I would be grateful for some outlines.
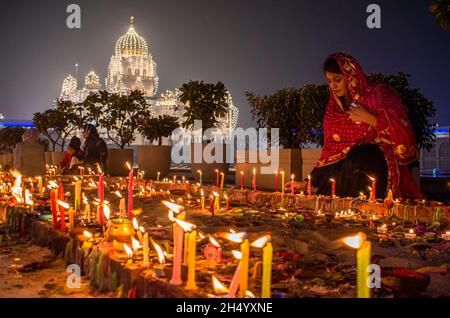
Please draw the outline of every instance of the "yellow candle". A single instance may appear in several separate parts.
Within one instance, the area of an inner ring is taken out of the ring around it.
[[[119,204],[119,209],[120,215],[121,217],[125,217],[126,215],[126,205],[125,198],[121,198]]]
[[[149,265],[149,244],[148,233],[145,233],[143,239],[143,265],[144,267],[148,267]]]
[[[241,263],[240,284],[239,291],[239,297],[241,298],[245,298],[246,296],[246,292],[248,288],[248,278],[249,256],[249,251],[250,247],[247,237],[241,245],[241,252],[242,256]]]
[[[224,179],[225,177],[223,172],[219,173],[221,174],[221,183],[220,188],[223,189],[224,185]]]
[[[39,196],[42,197],[44,196],[43,183],[42,177],[38,177],[38,184]]]
[[[219,197],[218,195],[215,195],[214,208],[215,212],[218,212],[220,208]]]
[[[184,242],[183,259],[183,265],[186,266],[188,262],[188,258],[189,240],[189,233],[186,232],[184,235]]]
[[[74,213],[72,208],[70,208],[68,212],[69,216],[69,231],[73,231],[74,229],[74,217],[73,213]]]
[[[189,246],[188,257],[188,275],[186,289],[191,290],[193,290],[197,288],[195,279],[195,275],[196,247],[196,241],[197,231],[193,230],[189,235],[189,241],[188,248]]]
[[[81,187],[82,185],[81,180],[77,180],[75,183],[75,211],[79,211],[81,206]]]
[[[87,223],[90,223],[91,219],[90,218],[90,206],[91,205],[87,204],[85,206],[85,219]]]
[[[357,298],[370,298],[370,290],[368,284],[368,280],[369,276],[368,267],[371,262],[371,243],[366,240],[366,235],[361,232],[354,236],[344,238],[344,243],[353,248],[357,250],[356,256],[357,266]]]
[[[271,242],[268,242],[264,248],[263,251],[263,262],[262,283],[262,288],[261,297],[264,298],[270,298],[271,296],[271,281],[272,265],[273,247]]]

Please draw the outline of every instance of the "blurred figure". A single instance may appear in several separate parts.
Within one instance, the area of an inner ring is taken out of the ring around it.
[[[105,142],[99,135],[97,130],[95,126],[91,124],[86,124],[83,130],[83,136],[85,139],[82,149],[84,156],[84,163],[95,171],[96,164],[99,164],[103,172],[107,173],[106,161],[108,152],[107,151],[107,147]]]
[[[31,128],[26,130],[22,137],[22,142],[17,144],[14,150],[14,168],[19,171],[23,174],[29,176],[42,176],[45,172],[45,147],[39,140],[39,131],[35,128]]]
[[[82,164],[84,157],[83,153],[81,150],[81,141],[78,137],[74,136],[71,140],[69,144],[68,148],[64,156],[64,159],[59,163],[61,172],[63,174],[77,174],[78,172],[77,167]]]

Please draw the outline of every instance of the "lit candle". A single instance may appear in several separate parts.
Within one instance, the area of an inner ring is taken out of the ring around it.
[[[189,181],[183,181],[185,185],[185,194],[189,195],[190,193],[190,185]]]
[[[210,211],[211,215],[214,215],[214,199],[213,195],[210,195]]]
[[[196,171],[199,173],[199,179],[200,187],[202,187],[202,171],[200,170]]]
[[[81,176],[85,175],[84,174],[84,172],[85,168],[81,166],[79,166],[80,177]]]
[[[219,195],[217,192],[213,192],[214,198],[215,196],[214,205],[214,212],[216,211],[218,212],[220,210]],[[213,214],[214,216],[214,213]]]
[[[293,195],[295,194],[294,179],[294,174],[292,174],[291,177],[291,194]]]
[[[447,232],[441,235],[442,239],[447,240],[445,241],[450,241],[450,231],[445,231]]]
[[[188,263],[188,258],[189,240],[189,234],[190,233],[186,232],[184,234],[184,242],[183,247],[184,245],[183,254],[183,266],[186,266]]]
[[[240,175],[241,191],[245,190],[244,189],[244,172],[242,171],[241,170]]]
[[[366,240],[366,235],[361,232],[354,236],[344,238],[343,240],[345,244],[357,250],[357,298],[370,298],[370,290],[368,284],[368,280],[369,276],[368,267],[371,263],[371,243]]]
[[[74,229],[74,212],[72,208],[69,208],[68,215],[69,213],[69,231],[73,231]]]
[[[75,183],[75,202],[74,207],[75,205],[75,211],[79,211],[81,207],[81,180],[77,180]]]
[[[335,179],[331,178],[330,180],[332,183],[332,188],[331,195],[333,199],[335,197],[336,189],[336,183]]]
[[[183,251],[183,243],[184,231],[182,227],[177,223],[175,218],[173,217],[173,213],[179,213],[178,218],[180,220],[184,220],[185,216],[185,212],[181,212],[185,209],[183,207],[167,201],[163,201],[163,204],[167,206],[170,209],[169,214],[169,219],[173,222],[173,237],[174,245],[172,273],[172,277],[169,284],[176,285],[182,285],[181,274],[181,270]]]
[[[219,174],[220,176],[219,170],[217,169],[215,169],[216,175],[216,186],[219,187],[220,179]]]
[[[61,205],[59,205],[60,219],[60,230],[63,231],[66,229],[65,214],[65,210],[63,206]],[[58,197],[60,201],[64,201],[64,191],[63,186],[60,182],[58,189]]]
[[[148,267],[149,265],[149,242],[148,233],[145,233],[143,239],[143,265],[144,267]]]
[[[278,170],[276,170],[275,173],[275,190],[277,194],[279,191],[279,183]]]
[[[415,234],[413,229],[411,229],[410,228],[409,233],[405,233],[405,238],[407,239],[411,239],[411,240],[416,238],[416,234]]]
[[[222,172],[220,173],[221,177],[221,181],[220,188],[222,189],[224,188],[224,184],[225,174]]]
[[[256,170],[257,169],[253,168],[253,176],[252,181],[253,191],[256,191]]]
[[[262,287],[261,298],[271,298],[271,277],[272,269],[273,247],[271,241],[271,237],[268,235],[258,239],[251,244],[252,247],[263,248],[263,259],[262,282]]]
[[[238,289],[240,282],[242,262],[240,261],[236,269],[229,287],[229,292],[227,296],[229,298],[234,298]],[[236,258],[241,259],[242,257],[241,253],[237,251],[233,251],[233,254]]]
[[[196,257],[196,243],[197,231],[193,230],[189,235],[189,239],[188,260],[188,275],[186,287],[187,290],[193,290],[197,289],[195,277]]]
[[[39,196],[42,197],[44,196],[43,183],[42,177],[38,177],[38,186]]]
[[[283,171],[280,172],[282,179],[282,196],[284,196],[285,190],[285,172]]]
[[[87,223],[89,224],[91,221],[90,210],[90,206],[89,204],[85,204],[85,218]]]
[[[250,248],[248,239],[247,238],[247,233],[245,233],[245,237],[244,241],[241,245],[242,260],[241,261],[241,268],[240,281],[239,294],[240,298],[245,298],[246,296],[246,292],[248,288],[248,278],[249,256],[249,252]]]
[[[129,170],[128,187],[128,218],[133,218],[133,212],[132,214],[133,208],[133,183],[134,175],[133,169],[129,163],[128,162],[126,163],[130,171]]]
[[[311,175],[308,175],[308,183],[307,187],[308,195],[310,198],[312,194],[312,188],[311,179]]]
[[[126,207],[125,198],[121,198],[119,204],[119,209],[120,217],[125,217],[126,215]]]
[[[369,178],[372,180],[371,195],[371,202],[376,202],[376,179],[372,177]]]
[[[54,229],[58,229],[59,225],[57,218],[57,200],[58,190],[54,189],[50,192],[51,205],[51,209],[53,221]]]
[[[205,206],[205,199],[203,189],[201,189],[201,211],[204,212]]]
[[[98,209],[99,216],[98,218],[99,224],[101,227],[104,223],[104,178],[104,174],[105,173],[101,172],[99,177],[98,194],[100,202]]]
[[[160,171],[158,171],[157,174],[157,180],[159,183],[160,179]]]
[[[229,210],[230,208],[230,204],[228,196],[226,194],[224,195],[226,202],[226,208],[224,209]]]

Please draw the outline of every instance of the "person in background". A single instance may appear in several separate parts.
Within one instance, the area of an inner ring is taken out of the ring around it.
[[[98,145],[100,138],[97,130],[95,126],[91,124],[85,124],[83,131],[83,137],[85,140],[83,145],[82,150],[84,154],[84,160],[85,165],[96,171],[96,167],[101,161],[100,153]]]
[[[22,136],[22,142],[18,143],[15,147],[14,152],[14,168],[19,171],[23,174],[27,176],[42,176],[45,172],[45,147],[39,140],[39,131],[35,128],[31,128],[26,130]]]
[[[81,164],[84,158],[83,153],[81,150],[81,141],[78,137],[74,136],[71,140],[69,144],[68,148],[64,156],[64,158],[59,164],[61,173],[64,174],[70,173],[76,167]],[[73,173],[77,173],[74,170]]]

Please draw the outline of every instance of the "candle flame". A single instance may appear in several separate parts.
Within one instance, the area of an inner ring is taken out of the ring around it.
[[[246,293],[246,298],[256,298],[256,297],[251,291],[247,290]]]
[[[162,203],[168,208],[172,211],[178,214],[184,210],[184,207],[180,205],[173,203],[169,201],[163,200]]]
[[[409,232],[410,234],[414,234],[414,230],[412,229],[410,229]]]
[[[108,220],[110,219],[111,211],[109,205],[104,205],[104,207],[103,212],[106,219]]]
[[[174,217],[173,211],[171,210],[169,210],[168,215],[168,217],[170,221],[174,222],[175,218]]]
[[[212,244],[217,247],[221,247],[220,243],[211,236],[209,236],[209,239]]]
[[[131,170],[132,169],[130,163],[128,162],[126,162],[126,165],[129,170]]]
[[[165,262],[165,258],[164,253],[162,249],[156,242],[152,241],[153,244],[156,251],[158,255],[159,262],[160,264],[164,264]]]
[[[134,251],[136,252],[141,246],[139,242],[139,241],[134,238],[132,238],[132,246]]]
[[[133,227],[137,232],[139,229],[139,227],[138,222],[136,218],[133,218],[132,223]]]
[[[242,171],[240,171],[240,174],[243,175],[245,173]]]
[[[217,192],[213,191],[213,195],[216,197],[220,196],[219,195]]]
[[[257,174],[256,173],[256,168],[254,166],[253,171],[253,175]]]
[[[88,238],[92,238],[93,235],[89,232],[88,231],[84,231],[83,234],[84,236]]]
[[[311,180],[311,175],[308,175],[308,180]]]
[[[114,193],[117,197],[122,198],[122,196],[120,192],[118,191],[117,191]]]
[[[196,225],[191,223],[186,222],[179,219],[175,218],[175,222],[180,226],[182,227],[185,232],[189,232],[193,231],[196,227]]]
[[[70,207],[71,206],[67,203],[63,201],[59,200],[57,201],[58,205],[62,206],[64,208],[69,209]]]
[[[201,188],[201,193],[200,191],[202,198],[204,195],[203,188],[202,190]]]
[[[335,182],[335,179],[332,178],[328,179],[332,182]]]
[[[33,205],[34,203],[32,199],[32,195],[28,189],[26,189],[25,192],[25,204],[28,205]]]
[[[215,295],[216,294],[225,294],[229,292],[229,289],[227,288],[213,275],[212,278],[212,282]]]
[[[376,179],[374,177],[370,176],[367,177],[369,177],[371,181],[375,181]]]
[[[240,243],[244,241],[246,234],[245,232],[240,232],[242,233],[226,233],[223,237],[231,241],[236,243]]]
[[[133,250],[125,243],[124,242],[124,247],[125,251],[128,256],[128,258],[132,258],[133,256]]]
[[[139,230],[140,232],[145,233],[145,228],[143,226],[139,226]]]
[[[266,235],[260,238],[259,238],[253,242],[252,241],[251,246],[258,248],[262,248],[269,242],[271,238],[270,235]]]
[[[240,260],[242,257],[242,253],[240,251],[234,250],[233,249],[232,253],[235,258]]]
[[[202,172],[201,170],[197,170],[197,174],[198,172],[201,176]]]
[[[292,174],[291,177],[292,180],[294,180],[294,174]]]
[[[346,245],[355,249],[359,249],[365,241],[366,240],[366,236],[364,233],[360,232],[359,233],[353,236],[345,237],[343,240],[343,241]]]

